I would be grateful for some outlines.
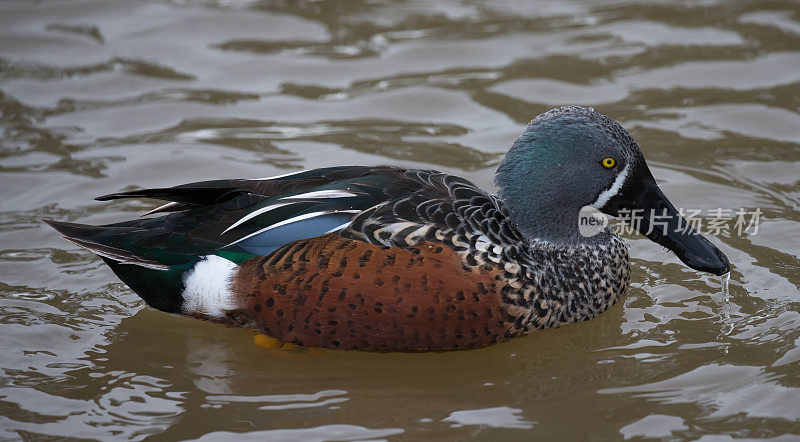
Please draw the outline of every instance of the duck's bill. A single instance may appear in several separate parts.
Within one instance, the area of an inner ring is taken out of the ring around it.
[[[696,270],[707,272],[717,275],[722,275],[730,271],[729,261],[725,254],[704,237],[695,231],[687,221],[682,217],[653,180],[645,180],[642,186],[631,195],[634,200],[630,205],[631,209],[625,213],[621,211],[617,215],[626,218],[628,222],[640,232],[651,240],[673,251],[683,263]]]

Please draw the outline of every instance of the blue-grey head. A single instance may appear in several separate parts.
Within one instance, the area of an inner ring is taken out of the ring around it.
[[[622,216],[643,234],[655,242],[670,249],[689,267],[719,275],[728,272],[730,267],[727,257],[706,239],[689,227],[657,185],[636,142],[622,126],[610,118],[588,108],[568,106],[555,109],[537,116],[515,142],[498,168],[495,178],[500,197],[508,208],[512,220],[528,240],[543,240],[567,244],[600,241],[604,236],[586,237],[579,232],[578,219],[582,208],[589,206],[611,216]],[[608,230],[602,235],[612,235]]]

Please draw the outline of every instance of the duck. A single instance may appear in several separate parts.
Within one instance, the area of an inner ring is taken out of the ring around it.
[[[618,122],[589,108],[566,105],[535,116],[499,163],[494,177],[497,193],[489,193],[463,178],[440,171],[389,166],[342,166],[319,168],[259,179],[225,179],[115,193],[95,198],[100,201],[149,197],[166,203],[137,219],[99,226],[43,220],[69,241],[100,256],[112,271],[150,307],[166,312],[259,331],[270,338],[305,347],[375,351],[445,351],[481,347],[505,341],[542,329],[595,318],[623,298],[629,285],[631,269],[629,246],[608,226],[601,226],[592,234],[585,234],[579,226],[580,212],[588,207],[603,215],[618,216],[638,210],[645,216],[630,224],[649,239],[671,251],[689,268],[722,276],[731,269],[726,255],[686,223],[658,186],[635,140]]]

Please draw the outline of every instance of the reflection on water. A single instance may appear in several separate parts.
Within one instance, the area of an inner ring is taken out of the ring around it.
[[[403,434],[402,428],[370,429],[354,425],[337,425],[333,424],[310,428],[296,429],[284,429],[246,432],[242,433],[224,432],[224,431],[209,433],[199,438],[192,440],[207,441],[227,441],[232,439],[248,441],[313,441],[348,440],[380,440],[389,436]]]
[[[444,422],[454,422],[453,427],[458,427],[466,425],[480,425],[498,428],[506,428],[529,429],[533,427],[532,423],[526,421],[518,416],[523,410],[506,407],[494,407],[494,408],[475,410],[462,410],[453,412],[447,417],[441,420]]]
[[[476,439],[767,438],[791,439],[800,436],[800,178],[800,15],[794,2],[619,2],[327,1],[300,2],[187,0],[135,2],[98,0],[47,2],[0,2],[0,128],[0,438],[143,438],[227,440],[234,436],[258,440]],[[494,165],[531,117],[561,103],[588,105],[621,121],[637,139],[671,201],[684,208],[762,209],[758,234],[723,233],[715,240],[734,264],[726,300],[719,279],[693,272],[653,243],[631,236],[635,268],[628,299],[597,319],[476,351],[421,355],[344,352],[290,352],[253,346],[253,333],[166,315],[146,308],[96,257],[63,241],[39,222],[42,217],[97,223],[125,220],[154,205],[149,201],[92,202],[91,197],[135,187],[166,186],[203,179],[264,176],[329,165],[394,163],[447,170],[490,188]]]

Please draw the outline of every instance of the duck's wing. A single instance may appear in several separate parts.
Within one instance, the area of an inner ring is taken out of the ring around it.
[[[509,220],[504,205],[496,196],[489,194],[464,178],[440,172],[427,170],[404,170],[401,178],[392,182],[396,185],[404,185],[405,191],[387,189],[388,199],[358,214],[340,235],[375,244],[386,245],[408,249],[423,241],[439,242],[457,251],[469,249],[483,251],[488,247],[522,243],[522,236]]]
[[[442,240],[441,232],[451,232],[448,245],[469,244],[476,231],[503,233],[503,216],[496,200],[465,179],[436,171],[386,167],[344,166],[304,171],[271,178],[203,181],[167,188],[136,190],[97,197],[102,201],[126,198],[153,198],[163,200],[168,204],[148,213],[169,212],[165,215],[102,226],[85,226],[77,224],[50,222],[66,238],[107,258],[122,262],[157,267],[158,263],[174,265],[190,261],[198,256],[216,254],[238,262],[256,255],[267,255],[291,241],[333,233],[374,244],[410,247],[422,240]]]
[[[383,182],[391,179],[398,169],[383,167],[345,166],[310,170],[270,178],[218,180],[191,183],[167,188],[143,189],[106,195],[96,198],[101,201],[129,198],[148,198],[159,199],[168,203],[144,215],[159,215],[107,225],[96,226],[50,221],[46,221],[67,239],[104,257],[115,261],[157,268],[159,263],[170,266],[188,262],[201,255],[220,254],[238,262],[255,255],[265,255],[280,246],[294,240],[319,235],[346,223],[357,213],[374,205],[386,197],[383,193]]]

